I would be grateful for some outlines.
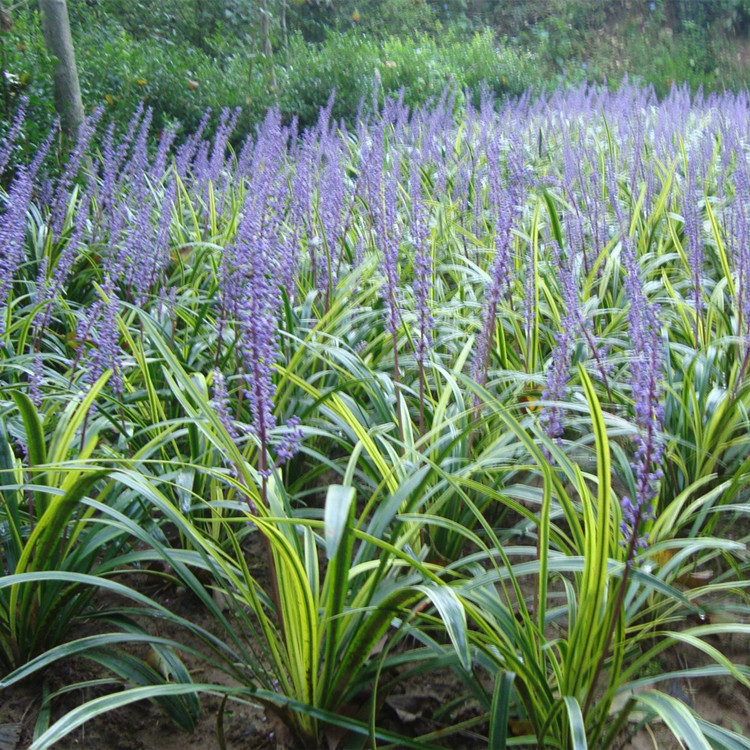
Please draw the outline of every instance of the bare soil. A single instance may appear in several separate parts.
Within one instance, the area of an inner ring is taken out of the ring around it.
[[[142,702],[99,716],[75,730],[55,746],[61,750],[80,748],[101,750],[220,750],[216,724],[221,699],[209,695],[201,697],[202,715],[192,734],[176,728],[158,706]],[[382,727],[407,735],[416,737],[462,721],[469,721],[480,714],[478,706],[461,699],[466,692],[451,671],[444,670],[400,683],[384,704],[379,720]],[[50,670],[38,681],[11,688],[0,695],[0,750],[22,750],[31,744],[43,694],[74,683],[96,680],[106,675],[98,665],[79,659],[62,663]],[[750,692],[729,677],[667,683],[662,689],[695,707],[702,718],[750,737]],[[226,750],[269,750],[273,748],[296,750],[296,746],[273,715],[267,715],[261,707],[229,702],[225,707],[223,725]],[[621,740],[616,750],[678,750],[680,744],[673,739],[667,728],[656,721],[641,728],[636,715]],[[145,592],[177,614],[207,629],[211,627],[210,618],[203,613],[198,601],[181,589],[174,586],[155,592],[147,576],[143,576]],[[68,693],[55,701],[52,720],[86,701],[112,691],[111,685],[97,685]],[[735,663],[748,664],[750,660],[750,638],[714,638],[711,643]],[[479,724],[446,739],[446,746],[458,750],[486,747],[486,726]],[[228,684],[223,673],[185,653],[183,658],[196,682]],[[662,666],[665,670],[707,663],[708,659],[691,648],[685,647],[670,654]],[[185,632],[179,632],[162,622],[151,632],[193,645]],[[333,731],[329,737],[329,750],[336,750],[339,738]],[[78,635],[89,634],[90,626],[84,624]]]

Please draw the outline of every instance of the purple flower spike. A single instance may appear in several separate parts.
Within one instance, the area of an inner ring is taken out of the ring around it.
[[[300,426],[301,422],[300,418],[294,414],[288,421],[286,426],[286,430],[276,448],[276,454],[278,459],[277,464],[279,464],[290,459],[297,453],[304,438],[304,434]]]
[[[384,164],[386,158],[384,124],[381,123],[373,136],[373,142],[363,166],[363,178],[367,186],[370,210],[373,222],[375,243],[380,254],[381,262],[381,270],[384,280],[381,292],[386,308],[386,330],[392,335],[395,343],[399,317],[399,282],[398,259],[401,235],[398,219],[398,180],[399,164],[398,157],[394,154],[394,162],[388,170]]]
[[[45,141],[30,167],[20,166],[8,193],[7,206],[0,222],[0,312],[0,336],[4,334],[5,318],[5,306],[9,297],[14,277],[24,260],[24,248],[27,212],[31,204],[35,178],[51,144],[52,132]]]
[[[483,326],[480,334],[472,363],[472,376],[479,385],[485,385],[490,361],[490,351],[496,328],[498,311],[501,301],[510,286],[510,277],[512,261],[511,254],[511,230],[515,212],[515,204],[511,190],[507,188],[498,198],[498,223],[495,236],[496,252],[490,272],[490,279],[486,289],[486,300],[483,312]],[[475,396],[475,405],[478,405],[478,397]]]
[[[61,254],[54,269],[52,282],[45,290],[45,299],[51,303],[65,284],[72,268],[85,233],[87,229],[91,199],[91,191],[87,191],[83,196],[76,208],[73,230],[64,249]]]
[[[432,340],[432,332],[434,321],[430,308],[430,290],[432,286],[433,263],[429,245],[429,233],[428,218],[422,194],[419,165],[414,161],[410,177],[410,189],[412,204],[412,215],[411,238],[415,250],[413,262],[414,270],[414,279],[413,286],[418,322],[418,338],[415,345],[415,355],[418,365],[423,368]]]
[[[84,341],[89,338],[93,344],[93,348],[89,352],[90,368],[85,381],[90,384],[96,381],[107,369],[111,369],[113,373],[111,382],[118,395],[122,389],[122,384],[120,363],[121,355],[118,324],[119,304],[113,288],[105,282],[104,291],[107,296],[107,300],[101,299],[92,306],[84,328],[85,334],[79,332],[78,339]]]
[[[44,371],[42,355],[36,351],[32,356],[33,360],[32,365],[32,371],[29,383],[29,395],[35,406],[39,407],[42,402],[42,390]]]
[[[635,496],[622,499],[623,520],[622,529],[628,545],[630,558],[635,550],[646,543],[641,527],[644,522],[654,517],[654,501],[657,495],[662,472],[660,468],[664,450],[660,437],[663,427],[664,412],[661,402],[661,384],[664,356],[660,340],[661,330],[658,307],[647,300],[643,290],[631,238],[626,237],[623,249],[623,255],[626,272],[625,287],[629,302],[628,319],[633,352],[631,376],[635,423],[639,431],[635,438],[636,452],[632,466],[635,474]]]
[[[239,437],[239,433],[230,412],[229,401],[225,380],[223,375],[220,370],[216,369],[213,372],[213,395],[212,404],[222,424],[225,428],[232,439],[236,441]]]
[[[13,120],[7,135],[2,143],[0,143],[0,176],[1,176],[10,160],[15,144],[24,122],[29,101],[25,96],[20,99],[19,107]]]
[[[548,372],[546,387],[541,398],[547,402],[560,402],[565,400],[566,389],[569,376],[570,363],[575,335],[578,322],[580,305],[578,297],[572,260],[568,258],[563,259],[558,246],[552,253],[553,259],[559,267],[561,279],[563,310],[560,329],[556,335],[556,344],[553,351],[552,366]],[[560,443],[564,431],[563,418],[563,408],[554,403],[542,407],[540,420],[548,436]]]
[[[238,228],[235,244],[225,250],[221,271],[222,316],[235,317],[239,335],[239,349],[244,365],[244,396],[248,399],[251,415],[251,427],[260,443],[258,472],[266,479],[270,472],[267,456],[270,435],[275,426],[274,409],[275,388],[273,381],[274,366],[279,355],[278,320],[281,303],[280,281],[283,277],[280,261],[280,238],[282,209],[286,196],[286,175],[283,169],[283,144],[278,113],[271,112],[260,130],[256,147],[253,183],[243,210],[244,216]]]
[[[691,270],[693,292],[696,320],[696,342],[698,337],[699,323],[701,316],[703,304],[702,291],[702,272],[704,261],[704,252],[701,234],[701,219],[699,206],[700,196],[698,190],[699,175],[696,167],[690,167],[683,202],[685,244]]]
[[[4,250],[0,257],[0,308],[4,308],[10,292],[14,276],[23,261],[27,211],[29,206],[33,189],[33,177],[23,165],[19,170],[11,186],[8,198],[8,206],[2,217],[2,224],[0,224],[0,246]],[[4,313],[0,320],[0,336],[4,332],[5,318]]]
[[[82,123],[79,130],[76,145],[69,158],[64,172],[56,187],[52,210],[52,228],[55,234],[59,235],[63,228],[69,195],[68,194],[69,188],[79,169],[103,112],[103,108],[99,108]]]
[[[239,320],[242,336],[240,344],[246,369],[246,382],[245,395],[249,400],[253,430],[260,440],[263,453],[268,444],[269,433],[275,427],[275,419],[273,413],[275,390],[273,382],[273,369],[278,353],[277,318],[278,307],[277,290],[261,270],[253,274],[243,287],[243,306],[239,312]],[[265,455],[263,455],[261,469],[265,470]]]

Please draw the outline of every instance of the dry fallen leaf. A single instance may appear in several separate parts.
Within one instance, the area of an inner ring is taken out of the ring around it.
[[[703,586],[709,583],[713,577],[713,572],[709,570],[694,570],[689,572],[683,573],[677,576],[675,581],[683,585],[692,588]],[[678,550],[672,549],[665,549],[655,552],[652,556],[652,560],[660,567],[664,567],[677,554]]]
[[[533,726],[528,719],[509,719],[508,723],[511,734],[516,737],[534,734]]]
[[[20,741],[22,727],[22,723],[8,723],[0,725],[0,750],[16,750]]]

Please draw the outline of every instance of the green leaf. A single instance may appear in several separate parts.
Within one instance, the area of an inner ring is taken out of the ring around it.
[[[123,651],[114,649],[109,644],[105,647],[85,652],[83,656],[104,666],[131,684],[142,686],[169,684],[170,680],[146,662],[133,655]],[[175,724],[187,732],[194,729],[200,716],[200,702],[194,692],[178,696],[164,695],[153,698],[164,709]],[[165,659],[170,671],[174,672],[174,682],[184,684],[191,683],[190,675],[173,652],[158,644],[153,644],[158,659]]]
[[[393,620],[402,609],[416,602],[420,597],[420,591],[405,587],[396,590],[387,596],[358,625],[343,657],[338,665],[332,684],[330,705],[337,705],[359,669],[366,663],[375,645],[385,633]]]
[[[77,430],[83,429],[93,404],[112,374],[112,370],[106,370],[90,388],[79,404],[76,399],[71,400],[58,424],[50,444],[48,455],[50,463],[62,463],[68,459],[68,454],[73,450],[76,440]]]
[[[506,746],[509,720],[509,709],[512,692],[512,686],[516,675],[511,672],[500,672],[496,678],[492,702],[490,717],[489,746],[488,750],[505,750]]]
[[[650,709],[663,721],[678,740],[685,743],[690,750],[711,750],[711,746],[692,712],[685,703],[667,694],[657,691],[649,691],[637,694],[638,703]]]
[[[572,745],[573,750],[587,750],[586,727],[579,703],[574,697],[566,696],[563,700],[567,711]]]
[[[338,654],[341,649],[346,619],[341,616],[344,610],[349,586],[348,582],[354,539],[351,529],[353,521],[355,492],[354,488],[336,485],[329,487],[324,514],[325,539],[330,561],[323,590],[325,601],[325,636],[323,672],[320,677],[318,685],[321,692],[317,700],[323,705],[330,694],[330,688],[336,672]]]
[[[75,708],[66,714],[33,742],[28,750],[45,750],[51,747],[72,731],[86,722],[100,715],[137,701],[147,699],[154,699],[195,694],[202,687],[213,688],[213,686],[167,684],[154,686],[138,687],[97,698]]]
[[[47,463],[47,457],[44,431],[35,406],[27,395],[19,391],[11,391],[10,395],[18,408],[25,428],[30,466],[40,466]]]
[[[550,219],[550,229],[555,240],[561,248],[565,247],[564,237],[558,212],[556,208],[554,199],[548,190],[544,189],[542,194],[547,208]]]
[[[750,739],[740,735],[727,729],[701,719],[697,717],[697,723],[707,739],[710,740],[712,746],[721,750],[750,750]]]
[[[10,570],[15,570],[18,557],[21,553],[23,542],[21,534],[21,515],[19,511],[19,490],[10,487],[16,483],[14,472],[15,467],[8,434],[2,419],[0,417],[0,496],[4,505],[3,514],[9,522],[8,532],[10,537],[10,542],[5,565]]]
[[[44,431],[35,406],[27,395],[19,391],[11,391],[11,395],[20,413],[25,429],[29,463],[31,467],[44,466],[47,462],[47,454]],[[47,507],[48,498],[46,493],[36,490],[34,494],[37,515],[41,515]],[[45,483],[45,473],[38,473],[35,478],[40,485]]]
[[[461,664],[466,671],[471,672],[472,662],[467,635],[466,612],[459,598],[453,590],[446,586],[434,586],[418,585],[413,588],[423,593],[427,596],[435,607],[444,623],[448,634],[455,648]]]
[[[332,561],[336,555],[343,534],[351,515],[351,509],[356,495],[355,488],[341,485],[330,485],[327,491],[324,514],[324,530],[327,558]]]
[[[80,477],[64,495],[53,498],[46,511],[39,520],[25,546],[15,572],[20,573],[29,572],[54,566],[56,562],[52,554],[53,547],[59,544],[63,534],[64,529],[81,500],[100,478],[107,476],[107,471],[95,471]]]

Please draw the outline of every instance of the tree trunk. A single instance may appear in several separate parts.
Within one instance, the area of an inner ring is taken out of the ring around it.
[[[270,14],[268,8],[267,0],[262,0],[261,5],[261,31],[263,38],[263,53],[269,62],[272,57],[272,45],[270,35]]]
[[[194,0],[194,41],[198,47],[207,52],[211,53],[211,42],[207,40],[214,36],[217,30],[217,19],[223,17],[223,4],[216,0]]]
[[[271,40],[271,17],[268,8],[267,0],[261,0],[261,31],[263,38],[263,53],[266,70],[270,75],[270,87],[275,98],[277,98],[277,84],[275,70],[273,62],[273,50]]]
[[[54,73],[54,91],[56,108],[61,120],[62,128],[65,134],[71,137],[75,136],[84,119],[84,113],[68,14],[66,0],[39,0],[44,40],[48,51],[57,61]]]
[[[281,31],[284,50],[286,53],[288,50],[288,42],[287,19],[286,20],[287,12],[287,4],[286,0],[281,0],[280,15],[280,27]]]
[[[5,74],[7,62],[7,56],[4,35],[13,30],[13,20],[11,11],[5,9],[2,2],[0,2],[0,79],[0,87],[2,91],[3,106],[6,120],[10,121],[12,115],[12,111],[9,82]]]

